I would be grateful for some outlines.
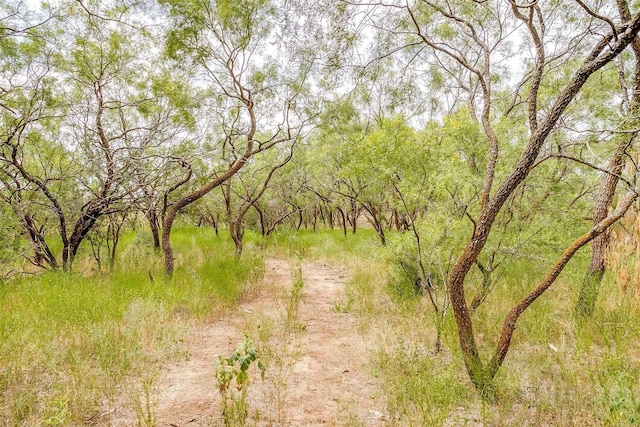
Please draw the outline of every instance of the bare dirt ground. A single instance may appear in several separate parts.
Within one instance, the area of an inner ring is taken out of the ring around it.
[[[343,426],[375,426],[384,424],[384,400],[367,370],[367,342],[358,332],[355,316],[339,308],[345,300],[344,287],[347,277],[346,271],[338,267],[321,263],[301,263],[303,286],[293,326],[285,330],[286,317],[291,318],[291,308],[287,309],[294,281],[291,264],[281,259],[268,259],[265,263],[265,280],[237,309],[215,322],[196,327],[187,342],[188,359],[162,369],[149,394],[149,406],[156,426],[188,427],[221,425],[221,398],[216,388],[214,367],[217,353],[227,357],[248,333],[267,364],[265,380],[261,382],[258,370],[250,370],[249,415],[248,425],[269,426],[313,426],[320,425]],[[111,425],[115,427],[137,425],[141,416],[132,411],[111,415]]]

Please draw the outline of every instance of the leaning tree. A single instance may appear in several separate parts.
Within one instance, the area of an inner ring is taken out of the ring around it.
[[[563,147],[557,148],[561,125],[572,119],[570,112],[575,101],[579,99],[591,76],[604,70],[636,39],[640,24],[640,13],[619,14],[618,6],[629,12],[629,5],[624,0],[602,4],[597,12],[580,0],[573,4],[549,4],[545,2],[483,1],[426,1],[367,3],[358,6],[368,9],[384,43],[378,43],[377,58],[385,58],[396,52],[408,53],[402,57],[407,69],[422,69],[432,86],[444,92],[442,101],[451,105],[464,104],[482,131],[487,148],[484,165],[477,169],[482,178],[478,204],[468,211],[470,235],[452,268],[448,280],[449,295],[456,322],[460,346],[466,368],[472,382],[485,398],[494,398],[493,381],[507,354],[518,319],[525,310],[548,289],[579,248],[595,238],[622,217],[638,194],[632,186],[613,212],[605,216],[571,243],[550,268],[549,273],[507,313],[495,348],[486,364],[480,354],[473,327],[473,317],[466,298],[469,273],[495,234],[494,228],[507,202],[519,194],[533,171],[547,159],[567,157]],[[507,117],[511,126],[523,129],[515,135],[500,131],[499,125]],[[617,172],[598,167],[604,174],[613,174]],[[596,165],[578,158],[580,165]],[[613,95],[602,94],[602,100],[612,99]]]
[[[306,82],[314,66],[317,52],[309,51],[293,63],[285,55],[297,50],[288,48],[294,34],[288,32],[297,22],[286,22],[286,5],[262,0],[253,0],[244,2],[201,0],[186,3],[175,0],[161,0],[160,4],[165,5],[171,24],[167,36],[166,51],[168,56],[191,71],[194,86],[205,89],[203,93],[200,127],[208,172],[199,184],[186,188],[192,182],[193,170],[189,164],[183,163],[184,177],[176,183],[176,189],[182,186],[182,195],[167,199],[162,219],[162,248],[164,252],[166,274],[171,275],[174,269],[174,255],[170,240],[171,230],[177,215],[181,210],[204,196],[236,174],[255,155],[296,139],[308,119],[310,110],[300,99],[308,89]]]

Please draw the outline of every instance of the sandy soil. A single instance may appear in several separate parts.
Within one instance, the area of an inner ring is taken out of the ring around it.
[[[321,263],[305,263],[301,265],[303,287],[294,326],[285,330],[284,326],[293,283],[292,266],[283,259],[268,259],[265,264],[265,282],[236,310],[224,318],[195,328],[187,343],[189,357],[185,360],[164,368],[154,383],[150,395],[151,406],[157,426],[187,427],[220,425],[220,397],[215,385],[214,363],[217,354],[229,355],[247,334],[253,339],[268,365],[265,381],[260,381],[258,372],[251,371],[252,383],[249,390],[250,425],[269,426],[363,425],[372,426],[385,424],[384,400],[367,370],[366,351],[369,345],[358,332],[354,315],[339,309],[345,300],[343,288],[348,274],[341,268]],[[138,418],[134,411],[122,410],[112,414],[111,425],[115,427],[138,425]]]

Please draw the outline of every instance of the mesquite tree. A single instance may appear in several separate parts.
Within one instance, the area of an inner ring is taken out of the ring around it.
[[[609,132],[614,135],[617,145],[614,151],[610,155],[600,179],[593,206],[593,222],[594,226],[606,218],[615,195],[620,178],[627,160],[629,150],[635,145],[638,134],[637,126],[638,122],[637,116],[640,106],[640,40],[636,37],[630,44],[632,59],[630,66],[632,72],[627,77],[625,60],[620,55],[616,61],[621,103],[619,110],[610,108],[613,113],[620,111],[622,117],[616,116]],[[609,246],[610,238],[609,232],[605,231],[591,242],[591,259],[583,281],[575,308],[576,314],[580,317],[589,317],[594,311],[599,289],[606,269],[605,264],[605,255]],[[629,21],[632,16],[627,3],[619,0],[617,3],[620,20]]]
[[[14,195],[10,199],[35,253],[34,264],[70,270],[81,244],[100,218],[127,210],[138,199],[138,193],[152,172],[141,167],[142,161],[162,144],[176,126],[170,111],[161,107],[161,100],[152,93],[154,52],[148,49],[149,35],[133,25],[135,16],[126,24],[124,14],[116,8],[116,15],[106,4],[103,9],[90,11],[81,4],[67,4],[66,13],[49,23],[48,33],[40,35],[38,57],[33,57],[33,48],[22,55],[22,68],[14,73],[25,81],[12,96],[4,100],[16,106],[4,109],[3,126],[7,132],[1,143],[0,150],[4,185],[13,189]],[[49,236],[52,222],[63,247],[59,261],[44,238]]]
[[[202,0],[187,3],[175,0],[160,0],[161,4],[167,5],[173,25],[167,36],[167,55],[190,69],[197,84],[208,89],[203,102],[202,125],[208,138],[205,145],[210,167],[207,179],[187,191],[180,197],[167,201],[162,223],[162,247],[164,252],[166,275],[172,275],[174,268],[174,257],[170,239],[171,230],[177,215],[182,209],[201,198],[233,176],[256,154],[295,138],[305,121],[298,113],[297,99],[300,95],[312,63],[302,61],[295,70],[275,51],[268,53],[265,47],[283,43],[283,38],[277,39],[274,24],[284,12],[266,0],[253,0],[245,2]],[[178,182],[178,186],[188,185],[192,176],[192,170],[186,166],[184,178]]]
[[[270,185],[272,179],[277,172],[291,160],[294,152],[294,144],[289,151],[282,154],[282,159],[273,159],[265,155],[273,153],[280,154],[273,150],[265,153],[264,158],[253,157],[254,164],[247,166],[234,177],[227,180],[222,186],[222,192],[225,204],[226,217],[230,235],[235,245],[235,257],[241,257],[243,249],[243,240],[245,228],[245,216],[249,211],[263,196]]]
[[[446,1],[426,1],[379,5],[385,16],[377,27],[386,29],[385,40],[397,40],[401,45],[380,44],[379,58],[396,51],[408,52],[411,66],[421,60],[425,63],[424,69],[447,70],[431,72],[432,84],[452,90],[454,104],[464,103],[483,131],[487,146],[485,166],[478,168],[483,177],[477,206],[468,212],[472,227],[471,235],[452,268],[448,281],[449,294],[457,326],[460,347],[468,373],[474,385],[487,398],[493,398],[493,380],[506,356],[518,318],[554,281],[577,249],[599,235],[624,214],[637,194],[632,190],[615,211],[601,220],[569,246],[541,283],[507,314],[496,347],[488,363],[483,362],[474,334],[472,314],[466,298],[467,276],[481,255],[494,231],[494,227],[504,207],[539,164],[541,155],[552,153],[554,132],[566,117],[573,101],[577,99],[591,76],[610,64],[636,39],[640,24],[640,15],[629,14],[621,19],[614,5],[609,4],[596,12],[582,2],[566,7],[537,2],[521,3],[506,1]],[[527,129],[508,138],[495,126],[505,117],[513,117],[512,123]],[[526,65],[519,75],[507,76],[504,65],[511,55]],[[516,32],[529,49],[512,50],[515,44],[509,35]],[[555,66],[563,66],[567,71],[564,77],[549,72]],[[554,84],[554,93],[544,91],[548,84]],[[518,154],[507,159],[504,153],[512,153],[515,147]],[[577,13],[580,19],[568,18]]]

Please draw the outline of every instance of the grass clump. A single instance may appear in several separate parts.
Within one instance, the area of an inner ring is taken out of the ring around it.
[[[400,346],[380,353],[376,356],[376,365],[378,374],[383,381],[383,386],[387,400],[389,417],[393,425],[441,425],[449,416],[453,409],[460,405],[464,400],[472,397],[470,389],[461,382],[458,373],[458,367],[450,363],[443,363],[443,359],[438,356],[422,351],[418,348],[411,348],[407,346]]]
[[[619,358],[604,360],[593,377],[596,385],[596,408],[601,419],[606,425],[617,426],[630,426],[640,424],[640,390],[638,385],[640,378],[639,372],[637,367],[630,366],[626,360]]]

